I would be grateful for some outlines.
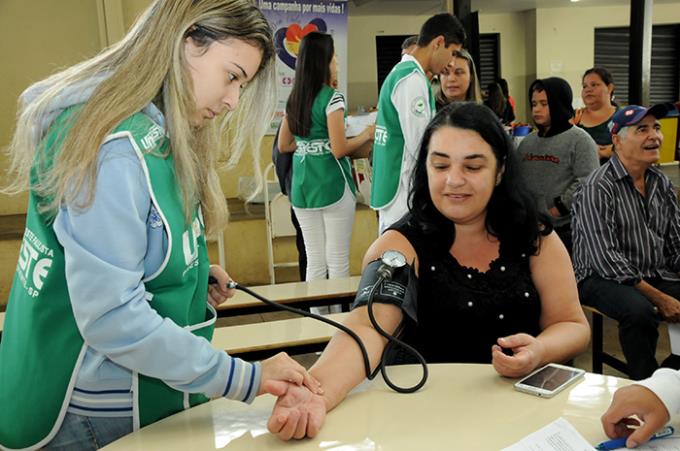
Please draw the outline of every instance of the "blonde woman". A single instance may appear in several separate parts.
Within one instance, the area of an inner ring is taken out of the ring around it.
[[[447,67],[446,71],[439,75],[438,81],[434,82],[433,90],[435,94],[436,107],[437,111],[451,102],[462,101],[468,101],[480,104],[482,103],[481,89],[472,57],[466,50],[462,49],[457,52],[455,57]]]
[[[209,345],[215,321],[215,306],[233,294],[226,286],[230,276],[221,268],[208,263],[204,230],[215,235],[225,226],[226,210],[216,170],[222,149],[232,150],[230,161],[236,161],[242,148],[256,149],[272,111],[273,47],[270,27],[260,11],[247,0],[159,0],[153,3],[122,41],[98,55],[34,85],[22,95],[15,135],[9,149],[11,175],[16,181],[5,192],[30,191],[26,230],[8,305],[0,355],[0,447],[10,449],[96,449],[138,428],[216,396],[250,402],[258,393],[273,392],[287,380],[318,389],[318,385],[301,366],[283,354],[256,364],[233,358]],[[219,282],[208,289],[209,273]]]

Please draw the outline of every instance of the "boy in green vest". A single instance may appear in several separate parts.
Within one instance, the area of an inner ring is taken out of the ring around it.
[[[423,25],[419,34],[416,49],[410,54],[403,55],[402,60],[394,67],[385,80],[380,91],[373,152],[373,173],[371,199],[371,207],[379,211],[379,232],[381,233],[408,212],[407,200],[412,172],[423,133],[435,110],[433,95],[426,73],[438,74],[442,72],[460,49],[465,39],[465,33],[462,25],[458,19],[449,13],[442,13],[430,17]]]

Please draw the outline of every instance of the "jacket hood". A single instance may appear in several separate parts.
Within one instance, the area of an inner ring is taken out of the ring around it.
[[[36,126],[34,131],[38,142],[44,136],[52,123],[61,113],[65,109],[74,105],[86,102],[101,82],[108,78],[109,74],[107,73],[90,77],[59,91],[54,93]],[[53,87],[49,79],[35,83],[29,87],[20,95],[20,106],[29,105],[42,95],[49,92]]]
[[[537,79],[530,85],[528,94],[530,106],[532,94],[536,85],[542,85],[546,93],[550,112],[551,124],[547,131],[542,127],[537,125],[539,132],[539,136],[544,137],[554,136],[571,128],[572,124],[570,122],[574,115],[574,110],[572,106],[573,96],[571,88],[567,81],[558,77],[551,77],[543,79]]]

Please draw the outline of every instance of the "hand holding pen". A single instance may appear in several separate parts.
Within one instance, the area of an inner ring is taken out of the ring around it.
[[[670,418],[669,413],[662,401],[649,389],[640,385],[630,385],[616,391],[609,409],[604,414],[601,419],[604,430],[607,436],[613,439],[621,439],[623,444],[618,447],[626,446],[633,449],[640,444],[647,442],[653,435],[667,424]],[[601,448],[605,449],[616,449],[614,448]]]
[[[614,450],[618,449],[625,448],[627,443],[627,436],[622,438],[618,438],[606,441],[599,444],[594,448],[601,451],[610,450]],[[671,436],[675,431],[672,426],[666,426],[660,431],[653,435],[649,440],[650,441]],[[637,446],[637,443],[634,445]]]

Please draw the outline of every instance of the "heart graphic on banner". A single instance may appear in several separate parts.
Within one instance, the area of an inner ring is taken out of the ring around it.
[[[306,35],[313,31],[326,32],[327,26],[324,20],[320,18],[315,18],[303,27],[296,23],[291,24],[287,27],[278,29],[275,34],[275,42],[276,52],[280,60],[289,67],[294,70],[301,41]]]

